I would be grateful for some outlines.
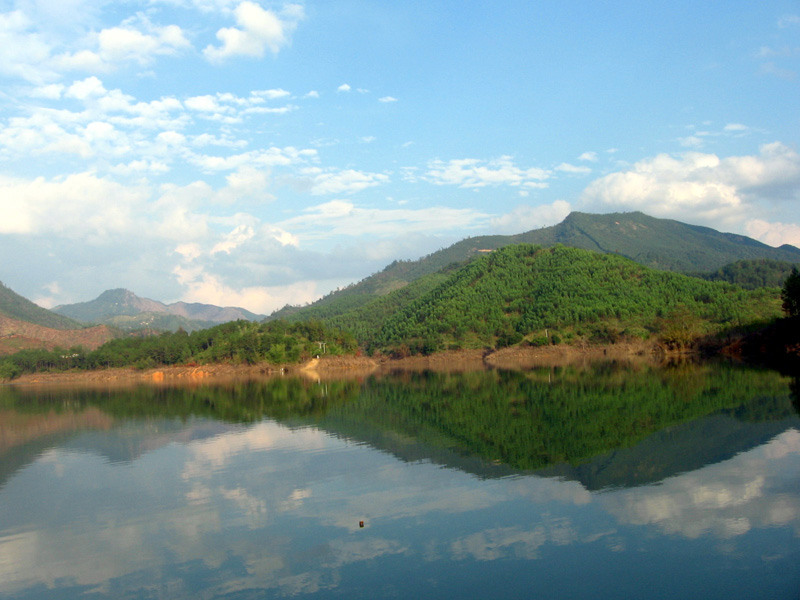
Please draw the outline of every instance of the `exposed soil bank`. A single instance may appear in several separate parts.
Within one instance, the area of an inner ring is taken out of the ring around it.
[[[409,371],[464,372],[489,368],[524,369],[539,366],[554,366],[585,363],[614,359],[654,361],[664,360],[664,353],[656,346],[643,342],[600,346],[575,347],[566,345],[538,347],[511,347],[492,352],[481,350],[448,351],[427,356],[415,356],[399,359],[359,356],[324,356],[301,365],[273,365],[266,363],[250,365],[217,364],[172,366],[142,370],[133,368],[115,368],[102,370],[25,374],[9,383],[16,385],[78,384],[83,385],[148,384],[198,383],[213,380],[243,380],[285,375],[299,375],[316,380],[357,377],[364,377],[377,372]]]

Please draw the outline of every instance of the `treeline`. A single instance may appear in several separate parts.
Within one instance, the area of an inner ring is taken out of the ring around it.
[[[711,273],[698,273],[693,275],[709,281],[725,281],[751,290],[763,287],[781,288],[796,265],[790,262],[767,259],[758,259],[756,260],[742,260],[727,265]]]
[[[182,330],[145,337],[129,337],[112,340],[93,351],[86,351],[82,348],[43,350],[25,350],[7,357],[0,362],[0,378],[8,379],[27,373],[56,370],[81,369],[88,370],[129,366],[145,368],[191,363],[203,364],[224,362],[251,364],[265,361],[276,365],[296,363],[323,352],[334,355],[355,352],[357,348],[355,338],[350,334],[329,328],[318,321],[311,321],[288,324],[282,320],[262,324],[241,320],[190,333]]]
[[[452,348],[503,347],[524,342],[537,345],[565,341],[612,343],[625,338],[660,337],[668,346],[686,345],[701,336],[780,316],[780,295],[777,289],[746,290],[723,282],[710,282],[679,274],[649,269],[623,257],[562,246],[548,247],[520,244],[500,249],[451,272],[419,280],[402,289],[329,321],[351,330],[367,349],[402,354],[429,353]]]

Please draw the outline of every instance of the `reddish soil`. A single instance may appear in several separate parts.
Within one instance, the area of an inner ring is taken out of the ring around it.
[[[131,368],[119,368],[90,371],[26,374],[10,383],[23,385],[72,384],[105,387],[109,385],[197,383],[209,381],[254,379],[282,375],[299,375],[316,380],[361,377],[378,372],[430,370],[440,372],[466,372],[492,367],[514,369],[582,363],[611,359],[642,360],[660,360],[663,356],[656,347],[642,343],[580,348],[566,345],[542,347],[515,347],[487,353],[481,350],[450,351],[427,356],[419,356],[397,359],[344,356],[324,356],[302,365],[272,365],[265,363],[254,365],[215,364],[174,366],[142,370]]]
[[[51,350],[57,347],[68,349],[77,346],[82,346],[87,349],[92,350],[115,337],[110,328],[104,325],[79,329],[68,330],[54,329],[5,317],[0,315],[0,355],[11,354],[23,349],[46,349]]]

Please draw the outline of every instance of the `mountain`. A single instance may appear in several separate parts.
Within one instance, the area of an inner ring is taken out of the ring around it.
[[[782,287],[788,276],[797,265],[789,262],[766,259],[757,259],[753,260],[744,260],[731,263],[711,273],[699,273],[695,275],[710,281],[725,281],[749,289],[756,289],[760,287]]]
[[[87,323],[104,323],[126,330],[145,328],[176,331],[179,327],[189,331],[206,328],[219,323],[237,320],[261,320],[265,317],[237,307],[220,307],[208,304],[179,302],[168,304],[140,297],[126,289],[105,290],[96,300],[74,304],[57,306],[53,310],[61,315]]]
[[[82,328],[83,324],[65,316],[60,315],[39,306],[10,289],[0,282],[0,315],[12,319],[55,329],[77,329]]]
[[[525,339],[536,346],[558,336],[607,343],[624,338],[645,338],[656,332],[666,344],[680,346],[703,334],[777,317],[781,314],[778,289],[747,290],[722,282],[711,282],[677,273],[661,271],[640,265],[624,257],[559,245],[551,247],[520,244],[506,246],[463,266],[421,278],[392,293],[326,319],[328,325],[350,331],[370,348],[428,353],[446,348],[509,346]]]
[[[67,349],[79,346],[92,350],[117,336],[114,331],[105,325],[75,329],[57,329],[46,327],[29,322],[0,316],[0,355],[12,354],[21,350],[34,349],[45,349],[52,350],[57,347]]]
[[[766,259],[800,264],[800,249],[787,245],[775,248],[741,235],[720,232],[710,228],[687,224],[672,220],[654,218],[640,212],[601,214],[573,212],[558,225],[509,236],[484,236],[469,238],[415,261],[394,261],[381,272],[371,275],[358,283],[332,293],[307,307],[285,307],[269,317],[290,319],[327,318],[353,310],[421,278],[454,264],[462,264],[504,246],[523,243],[545,246],[561,245],[623,256],[641,264],[655,269],[693,274],[718,270],[732,262]]]
[[[37,349],[71,348],[77,346],[93,349],[116,336],[108,326],[88,327],[70,318],[52,312],[39,306],[0,283],[0,355],[12,354],[20,350]]]

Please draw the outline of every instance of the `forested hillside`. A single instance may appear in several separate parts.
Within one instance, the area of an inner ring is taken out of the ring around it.
[[[20,321],[55,329],[77,329],[82,327],[83,325],[67,317],[56,314],[33,303],[4,285],[0,281],[0,315]]]
[[[6,358],[0,364],[0,379],[15,377],[23,373],[54,370],[81,369],[85,370],[131,366],[142,368],[191,363],[212,363],[227,362],[253,364],[264,361],[276,365],[307,360],[318,353],[337,354],[356,351],[356,343],[351,335],[325,327],[320,322],[304,322],[290,325],[282,321],[261,324],[244,321],[235,321],[192,333],[181,331],[143,337],[130,337],[114,339],[91,351],[86,347],[49,350],[24,350]]]
[[[699,276],[719,270],[733,262],[766,260],[800,263],[800,249],[787,245],[775,248],[747,237],[665,219],[654,218],[639,212],[600,215],[573,212],[561,224],[510,236],[484,236],[469,238],[415,261],[395,261],[380,272],[344,289],[332,293],[308,307],[286,307],[269,317],[296,320],[311,318],[328,318],[347,313],[424,276],[433,274],[450,265],[462,265],[501,247],[522,243],[550,246],[558,244],[626,257],[640,264],[660,270],[690,273]],[[732,275],[722,273],[715,279],[726,280]],[[754,273],[746,279],[754,281],[757,277]],[[759,269],[742,267],[751,272]]]
[[[710,281],[723,281],[741,286],[747,289],[756,289],[760,287],[771,287],[778,288],[782,287],[786,279],[798,263],[765,259],[737,261],[710,273],[695,274],[697,276]]]
[[[327,321],[332,325],[354,330],[359,340],[371,349],[428,353],[448,348],[508,346],[526,340],[537,345],[576,338],[591,342],[615,342],[623,337],[644,338],[657,334],[666,344],[683,345],[699,336],[780,316],[779,290],[747,291],[727,283],[709,282],[679,274],[650,269],[619,256],[560,246],[548,248],[522,244],[503,248],[449,273],[421,279],[418,283]]]

